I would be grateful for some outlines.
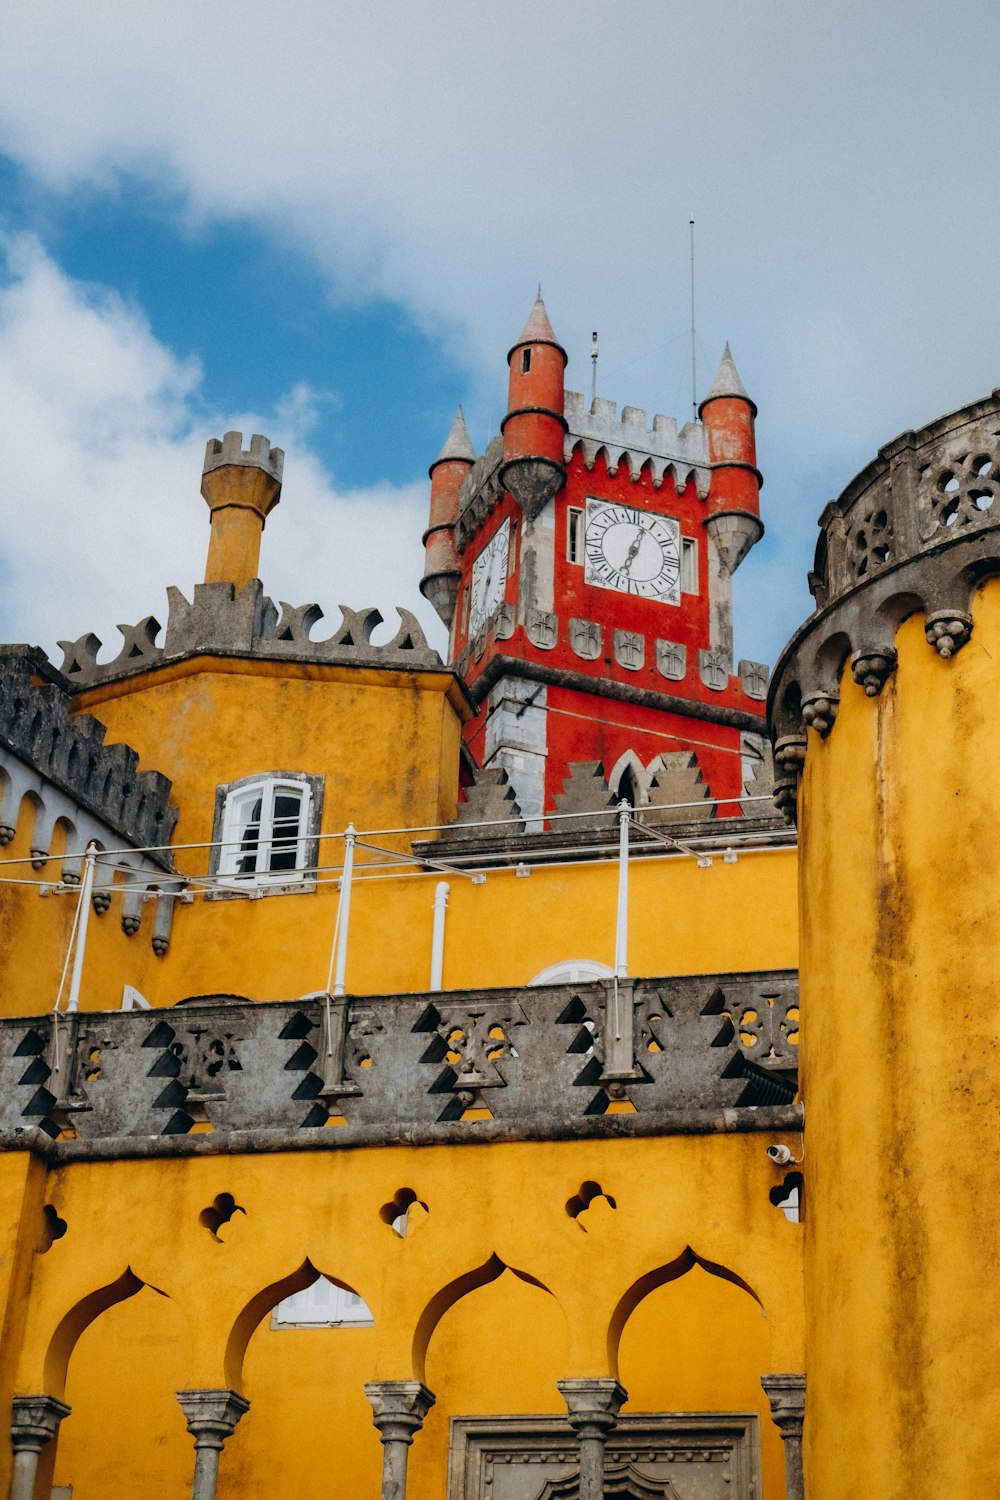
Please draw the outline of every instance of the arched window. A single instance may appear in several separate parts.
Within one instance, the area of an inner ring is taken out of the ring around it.
[[[626,766],[620,777],[616,791],[617,800],[627,802],[633,809],[639,805],[639,796],[634,772],[631,766]]]
[[[611,978],[614,973],[614,969],[601,962],[587,959],[573,959],[558,962],[546,968],[529,981],[530,985],[585,983],[602,978]]]
[[[218,789],[212,867],[230,888],[248,885],[314,885],[310,873],[316,865],[322,794],[322,778],[285,772],[243,779]]]

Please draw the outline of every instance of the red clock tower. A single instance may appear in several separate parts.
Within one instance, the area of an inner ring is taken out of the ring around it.
[[[525,328],[509,354],[509,400],[500,433],[477,459],[460,413],[431,471],[431,504],[422,590],[450,629],[450,654],[464,676],[479,713],[467,726],[467,745],[477,767],[504,769],[528,828],[540,829],[552,812],[595,810],[623,796],[637,807],[691,805],[669,817],[738,816],[749,764],[762,755],[767,669],[759,663],[732,660],[731,576],[761,533],[753,406],[727,349],[695,423],[656,415],[650,429],[643,410],[596,398],[588,409],[582,396],[564,390],[565,359],[539,294]]]

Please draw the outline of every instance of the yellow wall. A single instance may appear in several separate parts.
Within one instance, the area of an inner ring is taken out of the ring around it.
[[[993,582],[977,598],[972,639],[951,661],[942,660],[925,642],[922,617],[911,618],[898,632],[899,666],[877,699],[868,699],[845,673],[838,720],[825,743],[811,733],[801,796],[803,1095],[809,1127],[807,1258],[808,1315],[807,1490],[812,1500],[851,1500],[876,1494],[887,1500],[994,1493],[1000,1396],[994,1376],[1000,1321],[1000,1235],[994,1208],[1000,1183],[1000,1135],[992,1128],[1000,1086],[1000,840],[1000,781],[996,774],[996,707],[1000,677],[1000,583]]]
[[[74,1485],[74,1500],[103,1500],[113,1462],[116,1497],[182,1497],[190,1483],[193,1452],[173,1390],[234,1383],[253,1403],[223,1456],[220,1500],[271,1495],[308,1500],[319,1482],[332,1500],[376,1492],[382,1454],[361,1387],[365,1379],[425,1378],[438,1401],[411,1453],[411,1497],[438,1500],[445,1492],[449,1418],[453,1415],[564,1411],[555,1380],[617,1372],[632,1393],[626,1411],[755,1410],[761,1414],[766,1500],[784,1496],[781,1447],[758,1385],[763,1372],[803,1368],[799,1227],[768,1201],[774,1175],[758,1136],[735,1136],[316,1152],[268,1156],[76,1164],[51,1172],[47,1194],[68,1226],[66,1235],[35,1261],[29,1320],[16,1389],[59,1393],[67,1358],[66,1398],[72,1406],[55,1454],[54,1482]],[[271,1330],[267,1314],[306,1259],[359,1291],[374,1312],[375,1328]],[[84,1298],[121,1277],[127,1266],[145,1287],[98,1316],[74,1341],[65,1316]],[[415,1233],[401,1240],[378,1213],[402,1186],[412,1188],[428,1210]],[[619,1331],[615,1311],[640,1279],[677,1261],[668,1280],[640,1301]],[[223,1190],[245,1208],[213,1238],[198,1215]],[[583,1227],[565,1208],[584,1180],[596,1180],[617,1205],[592,1204]],[[706,1262],[741,1277],[758,1297],[683,1258],[688,1245]],[[243,1358],[232,1330],[249,1304],[256,1324]]]
[[[204,659],[80,695],[79,710],[94,713],[108,725],[108,742],[124,741],[139,750],[141,767],[169,774],[181,813],[173,840],[177,869],[196,877],[210,869],[207,845],[212,839],[217,786],[254,774],[288,769],[324,777],[322,835],[340,835],[350,820],[367,829],[434,826],[454,817],[461,709],[447,674],[401,674]],[[81,996],[82,1009],[116,1009],[128,983],[157,1006],[205,992],[235,993],[262,1000],[291,997],[327,987],[338,901],[337,880],[345,846],[339,836],[321,840],[320,862],[335,867],[320,876],[315,889],[253,898],[241,894],[176,906],[169,953],[157,958],[150,946],[154,909],[146,903],[139,932],[128,938],[121,930],[121,895],[90,922]],[[634,861],[631,875],[629,968],[636,975],[792,967],[796,964],[796,855],[788,850],[740,854],[737,863],[698,868],[693,859],[661,858]],[[508,869],[489,872],[482,886],[451,875],[444,971],[445,988],[526,983],[549,965],[575,957],[613,963],[618,869],[613,861],[537,868],[525,879]],[[420,991],[429,985],[433,899],[441,873],[372,879],[374,855],[358,850],[352,910],[347,990],[365,994]],[[13,963],[1,1004],[6,1014],[35,1014],[53,1007],[76,901],[72,893],[41,899],[36,888],[0,885],[0,917],[9,956],[31,954],[31,961]],[[31,810],[25,809],[5,858],[24,859],[31,844]],[[27,863],[2,866],[3,872],[41,879]],[[61,852],[55,848],[43,878],[58,880]],[[387,836],[378,842],[407,849],[408,840]]]

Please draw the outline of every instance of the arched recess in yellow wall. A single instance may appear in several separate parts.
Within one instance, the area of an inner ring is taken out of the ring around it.
[[[309,1287],[321,1276],[343,1290],[361,1296],[367,1304],[368,1300],[358,1289],[329,1271],[319,1271],[307,1257],[297,1269],[280,1279],[267,1285],[254,1295],[239,1314],[228,1336],[224,1362],[226,1384],[235,1391],[243,1391],[243,1363],[251,1337],[261,1322],[280,1301]]]
[[[69,1360],[80,1337],[88,1326],[105,1311],[120,1302],[137,1294],[146,1284],[128,1268],[115,1280],[81,1298],[61,1319],[48,1344],[44,1363],[46,1393],[60,1398],[64,1395]]]
[[[520,1280],[551,1295],[550,1288],[529,1273],[507,1264],[494,1253],[482,1265],[462,1274],[445,1285],[430,1299],[419,1319],[414,1334],[412,1349],[412,1367],[414,1379],[425,1380],[426,1357],[431,1338],[442,1317],[458,1300],[478,1288],[496,1280],[507,1270]]]
[[[117,1500],[137,1500],[145,1494],[182,1495],[189,1488],[194,1449],[176,1393],[186,1387],[190,1358],[189,1325],[175,1300],[140,1282],[138,1290],[107,1307],[82,1330],[69,1359],[65,1396],[72,1412],[61,1425],[56,1444],[49,1444],[42,1456],[39,1494],[49,1495],[52,1485],[71,1490],[75,1500],[104,1500],[112,1491]]]
[[[618,1376],[618,1357],[621,1337],[628,1319],[643,1300],[656,1289],[686,1274],[697,1266],[709,1274],[731,1283],[752,1297],[764,1311],[761,1299],[751,1285],[730,1268],[702,1257],[690,1246],[686,1246],[675,1259],[659,1266],[636,1279],[619,1300],[609,1324],[607,1345],[608,1368]]]

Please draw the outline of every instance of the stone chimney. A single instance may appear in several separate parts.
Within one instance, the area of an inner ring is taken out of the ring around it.
[[[242,450],[242,433],[228,431],[222,440],[212,439],[207,444],[201,491],[211,510],[211,534],[204,582],[229,582],[238,589],[258,574],[260,548],[265,519],[280,499],[284,455],[281,449],[270,447],[268,439],[260,434],[252,435],[249,451]]]

